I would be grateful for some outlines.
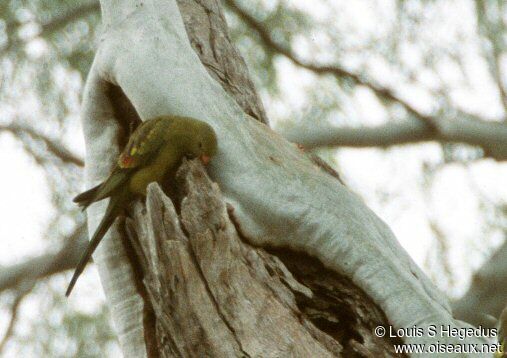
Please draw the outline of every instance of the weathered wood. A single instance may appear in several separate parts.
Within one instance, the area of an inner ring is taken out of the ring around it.
[[[351,356],[370,357],[393,356],[392,341],[379,339],[372,334],[374,326],[388,322],[371,300],[348,280],[326,269],[316,261],[300,254],[278,249],[274,252],[298,275],[298,281],[278,257],[260,248],[254,247],[245,242],[237,231],[228,211],[217,184],[211,182],[201,164],[197,160],[183,163],[177,175],[179,215],[172,202],[156,184],[149,185],[146,206],[138,202],[134,210],[134,220],[129,220],[129,235],[137,252],[149,303],[153,308],[157,339],[161,357],[195,357],[199,356],[218,357],[324,357]]]
[[[191,45],[208,72],[239,105],[249,115],[263,123],[268,124],[267,116],[250,77],[248,69],[244,60],[230,39],[227,26],[220,2],[216,0],[207,1],[195,0],[176,0],[185,25],[186,31]]]

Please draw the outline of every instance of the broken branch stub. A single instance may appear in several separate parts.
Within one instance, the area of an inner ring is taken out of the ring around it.
[[[369,298],[349,280],[327,269],[316,260],[301,254],[279,249],[273,251],[278,257],[261,248],[253,247],[241,237],[231,217],[232,208],[228,208],[216,183],[212,183],[199,161],[184,161],[176,176],[180,206],[179,215],[171,200],[165,195],[157,184],[149,185],[145,209],[141,203],[136,205],[129,235],[136,249],[146,291],[145,304],[153,310],[151,326],[155,327],[157,345],[162,356],[175,357],[207,356],[216,357],[250,356],[259,357],[321,357],[354,356],[371,357],[394,356],[393,341],[373,336],[373,329],[376,325],[387,324],[386,318]]]

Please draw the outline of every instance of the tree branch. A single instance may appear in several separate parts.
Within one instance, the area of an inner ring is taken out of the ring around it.
[[[438,119],[432,116],[426,115],[420,112],[409,103],[398,96],[390,89],[383,87],[364,77],[347,70],[339,66],[325,65],[316,64],[308,61],[301,58],[290,49],[275,41],[271,36],[269,30],[264,27],[262,23],[257,20],[243,9],[233,0],[224,0],[228,7],[238,15],[246,24],[257,32],[261,40],[265,46],[287,58],[297,65],[318,74],[327,75],[332,75],[338,78],[346,78],[358,85],[364,86],[370,89],[378,96],[382,98],[401,105],[407,112],[424,123],[429,130],[438,131]]]
[[[45,254],[32,258],[20,263],[7,267],[0,267],[0,292],[11,289],[28,280],[38,280],[52,275],[75,267],[88,244],[86,237],[86,230],[84,225],[80,225],[69,237],[65,239],[66,244],[59,252],[51,254]]]
[[[12,123],[6,125],[4,124],[0,124],[0,131],[9,132],[15,136],[20,137],[24,135],[28,136],[34,140],[43,142],[50,153],[61,160],[65,163],[70,163],[80,167],[84,166],[84,161],[76,155],[71,152],[60,144],[40,133],[29,127]]]
[[[59,30],[65,26],[69,23],[77,19],[87,15],[91,13],[100,11],[100,3],[97,1],[91,1],[91,2],[84,4],[78,6],[64,13],[54,17],[45,23],[41,25],[41,31],[35,36],[49,35]],[[23,42],[21,39],[16,39],[8,42],[7,44],[0,52],[6,53]],[[14,26],[12,22],[7,24],[8,32],[14,32],[15,30],[8,30]]]
[[[42,25],[42,29],[40,35],[48,35],[53,33],[59,30],[64,27],[71,22],[83,17],[91,13],[100,11],[100,3],[97,1],[91,1],[91,2],[80,5],[66,12],[52,18],[48,21]]]
[[[16,296],[12,305],[11,310],[11,317],[4,336],[0,342],[0,355],[1,355],[14,332],[14,329],[18,318],[19,308],[23,300],[33,287],[31,284],[30,286],[22,289]]]
[[[388,122],[382,125],[373,127],[342,127],[308,128],[283,128],[280,133],[289,140],[299,143],[308,148],[341,146],[356,147],[388,147],[396,145],[416,143],[427,141],[450,142],[464,143],[481,147],[484,151],[484,156],[501,161],[507,161],[507,125],[499,122],[486,122],[463,117],[453,120],[440,120],[438,132],[434,132],[421,122],[413,119],[400,122]]]
[[[352,80],[355,84],[367,87],[380,97],[400,105],[420,123],[410,120],[400,123],[390,123],[374,128],[345,128],[341,127],[333,129],[326,128],[316,133],[297,133],[293,131],[287,138],[309,147],[328,146],[341,146],[364,147],[376,146],[385,147],[394,145],[433,140],[441,142],[459,142],[481,146],[489,157],[499,160],[507,160],[507,144],[505,140],[507,131],[507,127],[497,123],[480,121],[476,118],[462,118],[472,116],[464,114],[453,121],[423,114],[409,103],[398,96],[390,89],[381,86],[362,76],[349,71],[339,66],[323,65],[313,63],[300,58],[292,51],[273,39],[268,29],[243,9],[233,0],[225,0],[226,4],[250,27],[256,31],[265,46],[289,59],[299,66],[319,74],[333,75],[338,78],[345,78]]]
[[[503,81],[504,72],[501,65],[501,61],[503,42],[502,36],[504,31],[503,20],[501,20],[495,24],[491,23],[486,14],[487,10],[488,2],[480,0],[475,0],[476,12],[476,21],[479,33],[487,40],[491,47],[490,49],[486,49],[483,45],[483,51],[486,59],[489,64],[490,73],[495,83],[499,93],[500,99],[504,109],[504,113],[507,113],[507,93]],[[491,27],[497,25],[496,29]]]

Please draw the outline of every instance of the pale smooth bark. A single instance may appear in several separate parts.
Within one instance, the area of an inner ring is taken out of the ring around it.
[[[211,179],[218,184],[226,200],[234,209],[234,218],[242,235],[253,244],[263,246],[286,247],[309,254],[322,262],[326,267],[350,278],[378,305],[395,328],[439,326],[466,327],[464,323],[453,319],[448,302],[419,269],[401,247],[388,227],[356,196],[334,178],[320,170],[292,144],[248,116],[209,74],[190,45],[178,6],[174,0],[102,0],[102,6],[105,29],[87,82],[83,104],[83,124],[87,145],[86,168],[88,185],[93,185],[106,177],[118,152],[117,139],[121,137],[122,128],[115,116],[114,108],[108,95],[109,83],[121,88],[143,120],[168,114],[192,116],[208,122],[217,131],[219,150],[208,169]],[[122,234],[113,229],[100,246],[95,258],[125,356],[140,357],[146,355],[143,327],[143,299],[136,287],[136,279],[121,241]],[[441,343],[464,344],[461,339],[450,337],[423,337],[409,337],[404,341],[412,343]],[[93,231],[103,213],[104,204],[96,204],[88,210],[89,232]],[[482,338],[467,338],[466,343],[485,343]]]
[[[428,141],[459,143],[464,143],[481,147],[484,151],[484,156],[501,161],[507,160],[507,124],[499,122],[486,122],[481,120],[469,118],[464,114],[453,120],[449,120],[440,118],[435,128],[431,128],[421,120],[414,118],[402,121],[385,123],[381,125],[369,127],[364,126],[354,127],[329,126],[320,128],[286,128],[280,133],[291,141],[299,143],[308,148],[344,146],[355,147],[384,147]]]

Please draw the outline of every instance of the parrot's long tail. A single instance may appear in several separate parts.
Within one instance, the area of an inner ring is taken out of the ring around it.
[[[86,250],[76,267],[75,271],[67,289],[66,294],[67,298],[69,296],[77,280],[83,271],[95,250],[104,236],[107,232],[123,208],[123,195],[119,195],[111,198],[103,218],[97,228]]]

